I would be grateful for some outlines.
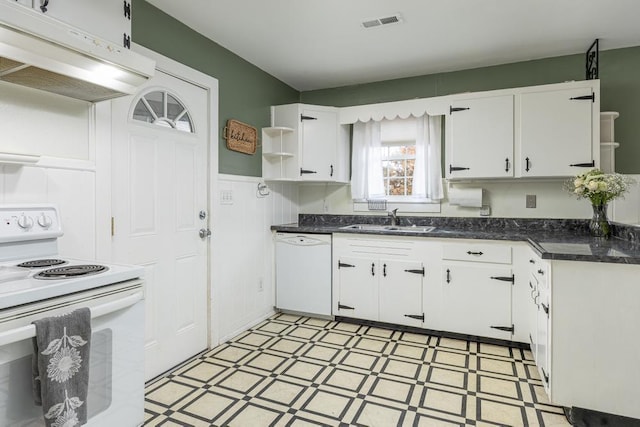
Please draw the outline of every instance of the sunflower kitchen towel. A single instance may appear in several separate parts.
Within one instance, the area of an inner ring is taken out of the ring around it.
[[[65,315],[40,319],[33,322],[36,328],[36,335],[33,340],[34,351],[32,364],[34,401],[38,405],[42,405],[46,427],[64,426],[68,427],[84,425],[87,420],[87,397],[89,373],[89,355],[91,331],[91,316],[89,308],[81,308]]]

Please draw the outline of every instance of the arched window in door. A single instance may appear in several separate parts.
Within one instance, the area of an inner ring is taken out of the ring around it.
[[[190,133],[194,133],[195,131],[190,115],[183,103],[178,100],[177,97],[164,90],[156,90],[144,94],[138,101],[134,109],[132,119],[165,127],[171,128]]]

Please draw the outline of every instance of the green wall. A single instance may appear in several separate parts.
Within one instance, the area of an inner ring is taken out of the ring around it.
[[[253,156],[228,150],[222,137],[222,130],[228,119],[236,119],[259,128],[270,125],[269,106],[297,102],[322,105],[345,106],[436,96],[461,92],[499,89],[584,79],[584,55],[574,55],[415,77],[299,93],[294,89],[224,48],[201,35],[142,0],[133,0],[134,9],[132,27],[133,38],[135,42],[218,79],[219,87],[219,173],[253,176],[261,176],[261,161],[260,150]],[[640,47],[600,51],[601,111],[620,111],[620,116],[616,121],[616,140],[622,144],[616,151],[616,169],[624,173],[640,173],[640,120],[636,120],[640,115],[640,80],[637,76],[640,69]]]
[[[260,148],[255,155],[242,154],[227,149],[221,133],[228,119],[236,119],[259,128],[270,125],[270,106],[274,105],[298,102],[299,92],[214,42],[206,38],[143,0],[133,0],[132,39],[137,43],[215,78],[219,80],[219,173],[252,176],[261,176],[261,159]]]
[[[436,74],[321,90],[301,92],[301,102],[312,104],[340,106],[357,105],[445,95],[462,92],[490,90],[561,82],[569,80],[583,80],[585,75],[584,64],[584,55],[571,55],[460,71]],[[637,74],[640,70],[640,47],[634,47],[600,52],[599,67],[599,75],[601,82],[601,111],[619,111],[621,116],[615,121],[616,141],[622,144],[616,151],[616,171],[623,173],[640,173],[640,119],[640,78]]]

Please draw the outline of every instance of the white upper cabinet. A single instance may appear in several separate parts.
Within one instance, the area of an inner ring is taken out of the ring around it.
[[[540,177],[571,176],[596,166],[594,143],[593,119],[594,113],[599,114],[599,104],[595,102],[596,95],[592,87],[579,87],[524,93],[520,97],[520,173],[521,177]]]
[[[451,179],[462,178],[494,178],[513,177],[514,125],[514,108],[512,95],[464,99],[452,101],[450,106],[446,124],[446,177]]]
[[[46,2],[41,0],[19,0],[18,3],[28,7],[32,7],[41,13],[73,26],[90,34],[115,43],[119,46],[130,47],[131,37],[131,19],[132,11],[131,0],[85,0],[81,1],[73,0],[54,0]]]
[[[349,153],[348,127],[341,127],[338,123],[338,108],[300,104],[290,104],[272,107],[272,117],[273,127],[263,129],[263,175],[265,179],[272,180],[314,181],[321,182],[347,182],[349,178],[349,169],[348,165]],[[283,133],[280,129],[286,129]]]
[[[335,181],[334,175],[336,172],[336,157],[338,134],[338,114],[337,110],[329,111],[313,107],[307,107],[302,109],[301,118],[301,140],[302,144],[300,170],[301,178],[305,181]]]
[[[598,80],[590,80],[458,95],[452,95],[449,99],[449,110],[447,114],[445,152],[445,176],[449,179],[477,179],[545,177],[568,177],[590,168],[599,167],[600,160],[599,141],[600,86]]]

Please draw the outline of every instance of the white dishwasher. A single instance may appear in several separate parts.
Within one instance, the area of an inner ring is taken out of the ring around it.
[[[315,234],[301,234],[277,232],[275,238],[276,280],[276,308],[287,311],[326,316],[331,316],[331,235]]]

